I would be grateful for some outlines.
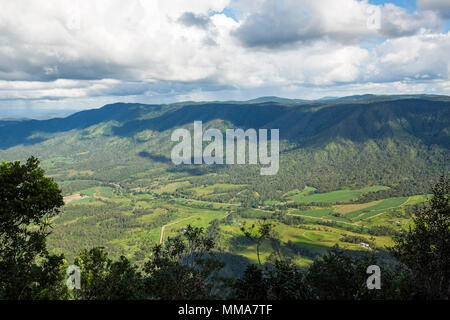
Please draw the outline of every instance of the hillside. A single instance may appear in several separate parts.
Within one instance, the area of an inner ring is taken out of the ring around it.
[[[124,254],[139,262],[148,255],[148,246],[180,231],[188,223],[215,231],[223,252],[238,266],[255,259],[254,246],[244,240],[238,228],[243,223],[251,224],[263,217],[276,221],[284,253],[303,266],[336,243],[349,250],[361,250],[360,242],[371,243],[371,248],[383,248],[390,240],[390,235],[408,225],[411,207],[426,200],[429,189],[440,174],[449,170],[450,98],[439,96],[362,96],[308,102],[269,100],[247,102],[181,103],[171,105],[113,104],[97,109],[79,112],[68,117],[45,120],[0,121],[0,159],[10,161],[37,155],[49,175],[58,182],[67,198],[63,214],[54,220],[55,227],[49,241],[51,247],[71,258],[82,248],[103,245],[114,255]],[[205,128],[280,128],[280,170],[275,176],[260,176],[258,165],[172,165],[169,154],[174,143],[169,140],[172,131],[180,127],[192,128],[193,120],[202,120]],[[270,248],[268,244],[262,257],[269,258]]]
[[[157,164],[168,167],[171,147],[170,132],[179,127],[191,127],[194,120],[202,120],[205,126],[214,126],[220,128],[279,128],[281,141],[281,169],[277,177],[264,178],[276,182],[284,181],[287,175],[289,187],[301,188],[305,185],[312,185],[325,191],[347,186],[371,184],[387,184],[393,187],[408,180],[417,183],[446,169],[448,164],[450,107],[450,97],[391,98],[387,96],[364,96],[351,102],[341,98],[336,100],[286,104],[275,102],[253,103],[217,103],[162,105],[150,105],[117,103],[93,110],[76,113],[68,117],[45,120],[4,121],[0,123],[0,157],[5,160],[22,159],[28,154],[34,154],[50,162],[52,158],[69,157],[74,167],[97,168],[104,154],[114,154],[115,161],[122,162],[127,159],[126,164],[132,175],[134,166],[144,165],[142,158],[151,166]],[[263,179],[254,175],[257,171],[251,166],[247,168],[222,166],[214,169],[226,172],[234,182],[242,170],[247,170],[247,179]],[[123,176],[109,172],[108,180],[119,182]],[[184,169],[207,172],[210,168],[194,167]],[[88,152],[82,157],[72,157],[81,152]],[[58,171],[65,167],[51,166]],[[184,168],[170,167],[176,171]],[[94,177],[99,178],[94,169]],[[276,197],[272,191],[270,197]]]

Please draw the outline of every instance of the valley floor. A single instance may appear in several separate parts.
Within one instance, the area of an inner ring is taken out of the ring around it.
[[[283,195],[282,201],[267,201],[262,205],[250,207],[233,198],[228,202],[206,200],[222,194],[238,194],[245,191],[245,185],[217,184],[194,186],[182,179],[177,181],[158,181],[148,188],[137,188],[125,191],[119,184],[86,188],[65,197],[65,206],[62,214],[54,219],[55,226],[49,240],[49,245],[53,251],[64,253],[70,261],[83,247],[104,246],[112,256],[124,255],[139,263],[148,258],[150,247],[182,232],[188,224],[206,229],[215,239],[221,251],[236,257],[242,265],[257,262],[256,245],[244,237],[241,227],[256,224],[263,219],[268,219],[275,224],[280,253],[302,266],[308,265],[334,245],[357,252],[382,249],[392,244],[392,236],[410,223],[409,207],[427,200],[427,194],[408,197],[395,197],[359,203],[357,199],[368,192],[389,189],[383,186],[375,186],[354,190],[340,190],[321,194],[311,187],[306,187],[302,190],[293,190]],[[261,256],[265,262],[274,250],[273,243],[268,241],[262,245]]]

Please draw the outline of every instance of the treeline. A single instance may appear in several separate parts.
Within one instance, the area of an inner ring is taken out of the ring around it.
[[[157,228],[172,221],[177,209],[167,206],[159,206],[159,208],[165,209],[167,213],[157,215],[150,221],[141,221],[140,216],[153,214],[154,209],[136,207],[131,204],[113,202],[109,201],[99,201],[94,205],[86,204],[72,204],[64,207],[61,214],[54,218],[53,222],[58,224],[58,227],[53,229],[47,240],[50,246],[57,252],[64,252],[68,260],[72,261],[79,251],[87,247],[101,246],[105,247],[112,256],[116,258],[125,253],[123,247],[117,244],[113,240],[127,238],[130,231],[135,229],[150,230]],[[128,241],[133,242],[138,249],[149,248],[143,239],[135,238]],[[142,255],[139,250],[133,259],[133,261],[141,260]],[[76,227],[72,224],[76,222]],[[127,212],[132,214],[123,214]]]
[[[79,287],[70,289],[66,285],[66,272],[68,265],[62,256],[49,257],[44,263],[42,273],[51,273],[52,277],[33,278],[20,294],[9,286],[5,286],[5,278],[1,281],[0,297],[4,299],[63,299],[86,300],[126,300],[147,299],[180,300],[218,299],[257,300],[325,300],[418,299],[448,299],[448,292],[443,288],[427,288],[428,277],[415,278],[418,271],[399,261],[393,265],[385,264],[382,259],[376,255],[364,254],[354,257],[338,247],[331,248],[325,255],[320,256],[304,247],[298,247],[291,242],[287,244],[293,251],[316,260],[307,268],[301,268],[286,259],[277,258],[277,254],[272,255],[273,259],[261,264],[251,264],[246,267],[244,272],[239,278],[228,278],[223,276],[224,262],[214,250],[215,242],[203,229],[187,226],[185,232],[180,236],[169,238],[165,245],[155,245],[150,248],[152,254],[141,269],[123,256],[116,260],[110,259],[104,248],[98,247],[88,250],[82,250],[76,258],[74,263],[79,269],[79,273],[74,272],[71,277],[75,286],[79,274]],[[368,266],[376,265],[381,268],[382,289],[370,289],[366,286]],[[270,230],[265,236],[262,225],[255,237],[270,237]],[[393,251],[400,249],[399,245]]]

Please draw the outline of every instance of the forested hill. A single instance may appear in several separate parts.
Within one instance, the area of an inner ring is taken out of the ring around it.
[[[22,144],[32,144],[41,142],[53,134],[83,129],[113,120],[118,122],[112,133],[121,136],[131,136],[143,130],[165,131],[189,124],[196,120],[206,122],[214,120],[224,120],[238,128],[280,128],[281,138],[303,142],[306,146],[319,142],[328,142],[340,138],[358,142],[370,139],[391,138],[401,141],[417,140],[427,145],[439,145],[446,148],[450,146],[449,132],[450,122],[450,97],[428,98],[418,97],[383,99],[379,101],[371,96],[365,100],[364,96],[351,102],[342,98],[334,100],[294,103],[265,102],[261,103],[216,103],[165,105],[154,105],[118,103],[105,106],[101,108],[76,113],[68,117],[45,120],[0,121],[0,148],[5,149]]]
[[[246,102],[179,103],[170,105],[154,105],[118,103],[91,110],[76,113],[68,117],[45,120],[0,121],[0,160],[23,159],[32,154],[42,158],[44,167],[61,180],[70,179],[94,179],[98,181],[118,182],[133,184],[132,177],[152,168],[164,169],[170,175],[190,175],[201,176],[205,173],[220,173],[221,182],[242,183],[248,184],[263,199],[279,198],[285,191],[310,185],[322,191],[335,190],[344,187],[355,187],[378,184],[386,185],[399,194],[424,192],[438,175],[448,170],[450,141],[450,96],[381,96],[365,95],[344,98],[313,101],[292,100],[267,97]],[[170,135],[173,130],[182,126],[191,128],[194,120],[203,120],[204,127],[229,128],[279,128],[281,139],[280,169],[277,175],[269,177],[261,177],[253,166],[235,166],[182,168],[173,166],[170,162],[170,151],[173,144],[170,140]]]

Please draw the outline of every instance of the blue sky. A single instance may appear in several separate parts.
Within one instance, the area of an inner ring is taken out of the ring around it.
[[[393,1],[375,0],[371,0],[369,1],[371,4],[378,5],[382,5],[386,3],[391,3],[404,8],[409,12],[411,13],[417,10],[416,0],[397,0]]]
[[[0,0],[0,117],[35,117],[62,115],[115,102],[169,103],[181,101],[243,100],[272,95],[291,98],[316,99],[321,97],[371,93],[378,94],[410,94],[415,93],[450,94],[450,62],[448,56],[450,49],[450,0],[403,0],[391,1],[369,0],[192,0],[163,0],[143,1],[99,0],[91,2],[80,0],[56,0],[16,1]]]

